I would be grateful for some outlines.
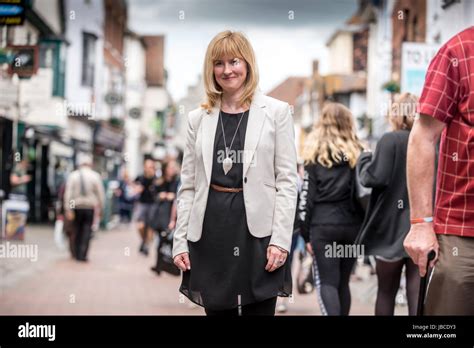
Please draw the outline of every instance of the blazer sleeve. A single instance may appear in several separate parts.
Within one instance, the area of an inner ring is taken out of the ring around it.
[[[366,187],[379,188],[383,188],[389,185],[391,180],[395,155],[395,143],[393,134],[387,133],[379,140],[374,156],[369,152],[362,153],[358,161],[357,165],[360,176],[361,184]]]
[[[310,228],[314,206],[314,202],[315,186],[316,180],[313,166],[309,165],[310,166],[305,166],[303,187],[300,196],[300,200],[298,208],[298,215],[301,223],[300,228],[300,233],[306,243],[310,242]]]
[[[181,173],[181,184],[177,196],[177,221],[173,239],[173,257],[184,252],[189,252],[187,241],[187,233],[189,218],[195,194],[195,151],[196,131],[193,127],[192,122],[192,114],[190,113],[188,117],[188,121]]]
[[[289,105],[287,103],[283,111],[276,119],[275,150],[275,157],[274,161],[277,193],[276,191],[274,216],[271,239],[269,244],[275,245],[288,251],[290,250],[293,231],[293,227],[296,209],[297,193],[297,164],[295,140],[293,121]]]

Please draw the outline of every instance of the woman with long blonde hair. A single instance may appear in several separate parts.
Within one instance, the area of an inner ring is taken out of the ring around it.
[[[321,311],[325,315],[349,315],[351,300],[349,282],[351,271],[358,255],[342,253],[339,251],[356,250],[353,243],[358,233],[362,218],[360,210],[356,207],[354,194],[355,166],[362,149],[362,145],[357,138],[352,114],[348,108],[341,104],[331,102],[324,106],[320,117],[315,124],[312,131],[308,136],[303,153],[303,158],[305,162],[305,171],[304,182],[299,205],[299,216],[302,222],[301,233],[307,244],[307,250],[314,255],[314,271],[316,287],[318,292]]]

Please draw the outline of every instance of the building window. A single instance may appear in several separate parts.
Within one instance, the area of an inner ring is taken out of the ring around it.
[[[88,33],[83,33],[82,71],[82,85],[92,87],[94,83],[95,64],[95,60],[96,44],[97,38],[95,35]]]

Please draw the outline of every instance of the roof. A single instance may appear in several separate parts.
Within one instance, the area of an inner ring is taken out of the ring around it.
[[[296,101],[299,96],[303,94],[305,85],[309,78],[305,77],[289,77],[270,91],[267,95],[276,99],[286,102],[291,105],[296,106]]]

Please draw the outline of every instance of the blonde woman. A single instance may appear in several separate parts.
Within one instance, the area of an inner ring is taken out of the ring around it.
[[[418,100],[416,96],[405,93],[396,98],[389,111],[388,118],[392,131],[385,133],[379,141],[374,156],[369,152],[365,152],[361,155],[358,165],[361,181],[364,186],[371,187],[372,191],[366,215],[358,242],[363,244],[366,255],[374,255],[376,259],[376,272],[378,280],[378,290],[375,311],[375,315],[393,315],[396,295],[398,291],[403,267],[405,267],[408,308],[409,315],[416,315],[419,281],[418,269],[404,249],[403,242],[410,229],[410,210],[408,196],[406,175],[407,150],[409,134],[414,122]]]
[[[353,199],[353,191],[355,176],[354,168],[362,149],[361,145],[355,133],[353,117],[349,109],[338,103],[329,103],[324,106],[320,117],[307,139],[303,155],[305,163],[305,172],[303,188],[300,198],[299,209],[299,216],[302,221],[301,233],[307,244],[307,250],[314,255],[314,271],[316,288],[318,292],[321,311],[323,315],[349,315],[351,299],[349,285],[349,278],[357,255],[341,255],[339,250],[356,250],[352,247],[358,232],[362,218]]]
[[[226,31],[214,36],[207,49],[204,65],[204,80],[207,99],[203,105],[189,114],[187,135],[181,174],[181,187],[178,193],[178,219],[174,236],[173,255],[175,264],[184,272],[180,291],[192,301],[204,307],[206,315],[274,315],[277,296],[288,296],[291,292],[291,278],[289,266],[286,261],[290,250],[297,194],[297,166],[293,124],[289,105],[261,94],[257,91],[258,75],[254,52],[249,42],[242,33]]]

